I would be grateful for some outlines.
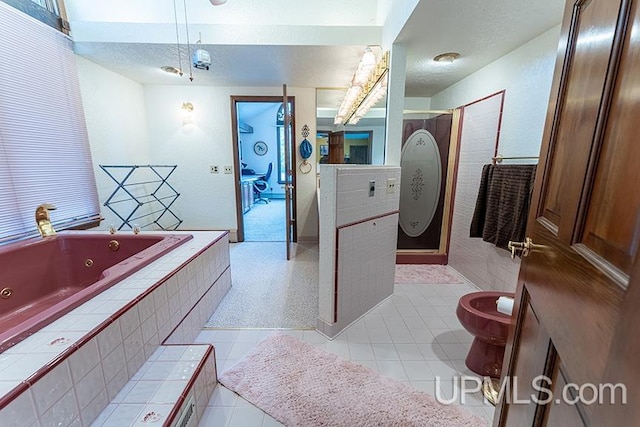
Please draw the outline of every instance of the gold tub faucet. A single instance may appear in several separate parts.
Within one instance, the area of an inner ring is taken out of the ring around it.
[[[46,237],[55,235],[56,233],[50,221],[49,210],[55,210],[56,208],[53,204],[45,203],[38,206],[35,213],[35,217],[38,229],[42,237]]]

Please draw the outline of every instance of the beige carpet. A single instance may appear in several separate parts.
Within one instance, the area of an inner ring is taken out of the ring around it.
[[[281,328],[312,329],[316,327],[318,312],[318,244],[295,244],[295,255],[292,260],[286,261],[285,242],[244,242],[230,244],[232,287],[222,301],[205,326],[209,328]]]
[[[342,359],[337,356],[288,335],[274,334],[261,342],[243,359],[219,376],[219,382],[287,426],[398,426],[467,427],[486,426],[485,421],[459,407],[439,404],[432,396],[389,378],[384,377],[368,368]]]

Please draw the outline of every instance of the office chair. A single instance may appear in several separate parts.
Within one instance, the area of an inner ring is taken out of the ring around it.
[[[257,197],[253,203],[264,202],[265,204],[269,203],[269,199],[265,197],[262,197],[262,193],[263,193],[270,187],[268,182],[274,165],[270,162],[266,173],[264,177],[254,182],[253,186],[255,194]]]

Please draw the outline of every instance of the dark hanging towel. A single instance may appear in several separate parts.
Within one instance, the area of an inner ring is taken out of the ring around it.
[[[521,242],[525,240],[526,225],[536,171],[536,165],[494,165],[488,164],[483,167],[480,186],[470,230],[470,237],[480,237],[484,240],[506,250],[509,241]]]

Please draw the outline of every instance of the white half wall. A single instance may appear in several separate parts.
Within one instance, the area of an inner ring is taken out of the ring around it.
[[[549,30],[471,75],[432,97],[431,102],[431,109],[447,109],[459,107],[502,90],[506,90],[500,137],[499,152],[505,156],[537,156],[540,149],[545,117],[548,103],[556,56],[560,25]]]

